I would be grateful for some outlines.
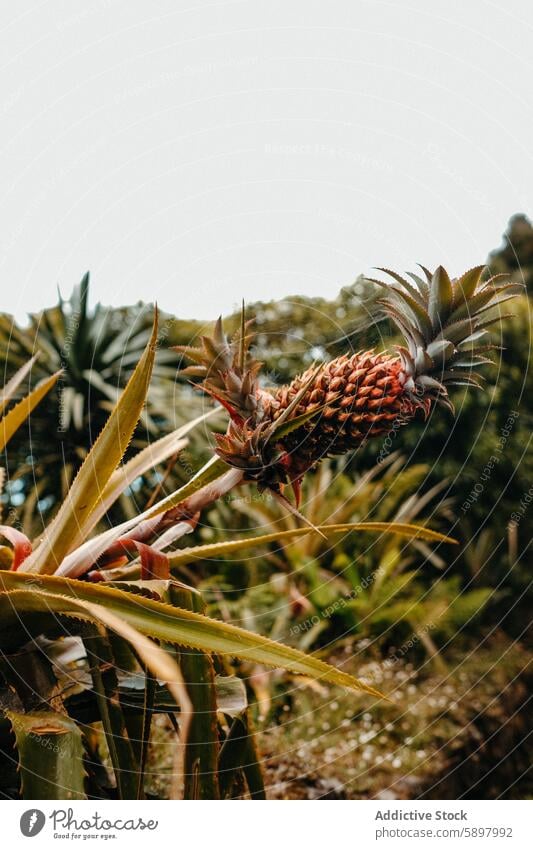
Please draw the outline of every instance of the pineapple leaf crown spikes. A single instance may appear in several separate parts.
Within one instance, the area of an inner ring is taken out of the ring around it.
[[[252,417],[257,418],[261,412],[261,392],[259,388],[258,377],[262,364],[253,358],[249,350],[254,335],[249,331],[254,320],[246,320],[243,304],[240,326],[231,339],[227,338],[224,332],[221,318],[217,319],[212,336],[200,336],[201,345],[196,347],[185,345],[173,346],[174,350],[194,363],[181,370],[181,375],[202,378],[200,388],[224,406],[234,421],[241,424]]]
[[[421,265],[422,275],[408,274],[410,281],[393,271],[383,268],[377,269],[392,278],[393,284],[368,278],[387,291],[378,301],[384,312],[397,327],[406,341],[406,347],[398,345],[397,350],[402,363],[405,391],[413,396],[450,405],[446,387],[460,385],[481,387],[480,377],[473,374],[480,366],[493,361],[485,355],[498,347],[485,341],[490,326],[501,321],[502,315],[487,317],[486,313],[500,306],[524,291],[523,286],[505,281],[506,275],[501,274],[482,280],[487,266],[481,265],[468,270],[460,278],[452,279],[441,265],[432,273]]]

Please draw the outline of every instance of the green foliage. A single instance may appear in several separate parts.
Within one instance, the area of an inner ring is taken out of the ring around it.
[[[369,637],[386,646],[402,640],[414,632],[423,634],[420,646],[434,656],[437,650],[428,633],[433,629],[444,637],[450,622],[460,619],[459,601],[454,609],[451,601],[459,595],[464,611],[481,599],[471,593],[461,594],[457,578],[444,577],[445,551],[412,534],[407,542],[397,532],[405,521],[424,527],[429,515],[433,525],[448,526],[453,519],[450,499],[442,496],[446,482],[430,489],[425,484],[431,467],[421,464],[406,467],[404,459],[394,453],[379,467],[353,477],[332,461],[322,463],[314,475],[309,475],[304,482],[303,501],[306,516],[320,529],[337,522],[346,529],[335,536],[335,544],[315,534],[297,531],[294,517],[285,513],[274,499],[253,497],[252,491],[214,508],[220,517],[211,516],[213,526],[231,527],[233,534],[245,533],[243,528],[280,527],[263,558],[258,549],[244,569],[230,557],[240,542],[205,545],[197,548],[207,556],[196,570],[201,587],[219,614],[245,622],[246,627],[307,649],[340,640]],[[371,527],[372,520],[383,523],[384,533],[364,534],[365,526]],[[361,523],[362,535],[355,537],[348,531],[348,522]],[[207,557],[211,550],[229,558],[225,563]],[[225,591],[223,604],[218,601],[220,585]],[[178,565],[181,559],[179,552],[174,562]]]
[[[510,220],[503,238],[503,245],[490,253],[488,261],[492,274],[504,273],[509,274],[515,282],[525,283],[531,295],[533,280],[533,227],[529,219],[523,214],[516,214]]]
[[[325,682],[378,696],[372,685],[387,679],[365,675],[360,679],[326,663],[315,653],[372,644],[383,667],[399,670],[406,656],[438,673],[444,671],[450,643],[472,640],[497,620],[513,634],[522,630],[528,580],[525,559],[533,528],[530,489],[533,476],[530,348],[532,303],[524,295],[492,341],[505,347],[496,353],[497,380],[482,394],[468,390],[456,400],[456,420],[444,412],[371,442],[349,460],[323,463],[304,483],[302,510],[308,525],[267,493],[241,487],[221,460],[206,462],[210,450],[196,441],[186,462],[175,464],[189,433],[174,430],[177,418],[194,416],[190,386],[173,382],[178,358],[149,345],[153,314],[151,308],[89,309],[87,277],[70,299],[31,318],[28,331],[1,315],[5,379],[13,377],[3,394],[7,476],[4,504],[11,509],[2,532],[10,544],[0,547],[0,590],[0,734],[1,792],[26,798],[145,797],[146,773],[156,721],[166,715],[178,736],[181,758],[171,793],[192,798],[264,797],[245,685],[230,672],[230,661],[251,679],[248,693],[270,701],[262,666],[276,667],[276,676],[302,675],[320,693]],[[269,384],[284,382],[313,361],[375,344],[382,333],[388,348],[396,342],[390,324],[367,319],[373,292],[361,279],[333,300],[299,298],[251,306],[259,333],[256,356],[267,363]],[[512,220],[502,249],[490,255],[491,272],[508,271],[530,283],[533,266],[533,227],[521,217]],[[165,320],[159,339],[165,346],[197,344],[201,323]],[[29,542],[15,526],[19,517],[43,539],[28,558]],[[461,541],[461,549],[448,546],[428,525]],[[152,370],[154,375],[145,412],[142,408]],[[192,532],[193,545],[183,546],[180,536]],[[446,279],[437,294],[447,297]],[[153,463],[146,445],[154,441]],[[58,369],[64,372],[53,390]]]
[[[152,331],[133,372],[82,465],[54,519],[44,531],[34,550],[20,532],[4,526],[3,533],[13,546],[12,569],[0,571],[0,657],[3,685],[0,689],[0,711],[15,733],[21,779],[18,791],[24,798],[105,796],[106,782],[100,779],[99,747],[86,730],[87,723],[99,721],[113,772],[117,798],[142,798],[152,716],[157,706],[158,681],[163,683],[173,702],[165,707],[178,729],[183,757],[182,779],[186,798],[227,798],[247,788],[254,799],[263,797],[262,781],[253,746],[246,706],[221,724],[214,666],[220,656],[287,669],[291,672],[382,698],[380,693],[369,684],[298,649],[203,615],[203,601],[189,588],[169,579],[174,562],[189,563],[207,555],[205,546],[196,546],[170,556],[147,542],[163,521],[173,532],[167,543],[190,531],[190,523],[200,510],[242,482],[242,476],[213,457],[189,482],[130,521],[90,538],[102,499],[110,506],[121,491],[114,478],[140,417],[153,369],[158,325],[156,311]],[[434,531],[404,523],[343,523],[288,531],[290,536],[320,536],[361,530],[394,532],[423,540],[449,541]],[[95,567],[103,568],[101,557],[118,545],[118,552],[134,552],[141,557],[141,580],[110,580]],[[121,671],[128,684],[143,675],[142,702],[127,706],[120,701]],[[60,682],[65,675],[64,637],[69,663],[77,662],[74,687],[62,689]],[[28,417],[44,393],[40,392],[22,408]],[[161,460],[174,449],[173,442],[163,438]],[[271,542],[287,535],[276,531],[266,537]],[[38,746],[50,748],[41,763]],[[220,554],[221,546],[209,546],[210,555]],[[85,769],[82,739],[91,769]],[[88,575],[87,582],[63,576]],[[243,540],[238,549],[260,541]],[[142,471],[148,459],[144,459],[134,467]],[[10,762],[5,749],[0,761]]]
[[[28,507],[17,511],[27,531],[36,533],[54,512],[68,490],[92,443],[100,432],[140,358],[150,336],[154,309],[141,305],[114,310],[99,304],[92,310],[89,305],[89,277],[88,273],[66,301],[61,296],[57,305],[29,316],[29,327],[21,327],[8,315],[0,315],[0,346],[2,350],[2,371],[5,381],[31,357],[37,355],[30,374],[32,382],[45,379],[60,371],[56,388],[37,409],[28,423],[11,443],[6,465],[8,482],[4,502],[8,508]],[[128,455],[152,442],[162,433],[169,432],[186,419],[174,400],[175,356],[166,351],[166,340],[173,320],[164,317],[160,324],[157,356],[147,404],[134,433]],[[129,494],[134,510],[144,505],[157,479],[153,472],[144,480],[138,480]],[[115,505],[111,519],[118,522],[132,513],[132,504],[123,499]],[[190,418],[201,411],[195,396],[187,399],[187,413]],[[182,466],[176,465],[170,484],[188,477]]]

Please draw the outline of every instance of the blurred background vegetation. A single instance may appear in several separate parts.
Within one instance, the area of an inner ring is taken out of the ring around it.
[[[332,547],[316,536],[259,551],[245,560],[205,561],[183,571],[182,579],[200,587],[215,615],[340,662],[360,672],[363,657],[370,677],[405,706],[400,723],[396,706],[384,706],[372,718],[350,705],[348,697],[295,686],[289,675],[240,666],[262,728],[267,728],[264,756],[274,796],[321,797],[369,796],[453,798],[462,781],[461,792],[516,795],[530,795],[524,727],[525,696],[531,690],[531,646],[525,628],[529,619],[531,543],[533,535],[533,381],[530,367],[533,271],[533,226],[524,215],[510,220],[502,245],[489,254],[490,273],[507,273],[527,287],[504,322],[494,367],[487,374],[487,389],[481,393],[469,389],[455,397],[456,417],[441,409],[406,429],[369,442],[348,459],[326,461],[305,483],[303,509],[312,521],[345,522],[369,519],[423,522],[458,539],[460,545],[432,547],[387,536],[380,538],[345,537]],[[132,371],[147,340],[153,309],[143,303],[116,309],[89,306],[90,282],[87,275],[68,298],[31,317],[25,327],[0,314],[0,356],[4,383],[30,355],[39,354],[30,383],[61,368],[65,371],[57,387],[9,446],[3,502],[3,520],[37,536],[40,529],[29,517],[52,514]],[[387,321],[375,321],[374,287],[361,277],[332,300],[300,297],[246,305],[255,320],[256,346],[270,385],[286,382],[310,362],[369,347],[390,348],[397,342]],[[180,320],[179,316],[163,316],[157,362],[146,412],[130,447],[135,450],[203,410],[201,397],[177,372],[179,357],[168,348],[190,343],[206,328],[202,322]],[[217,504],[195,530],[203,541],[213,541],[229,528],[234,536],[258,532],[266,523],[289,529],[294,523],[272,500],[250,489]],[[170,492],[207,458],[210,422],[195,437],[178,462],[167,464],[135,482],[108,518],[115,522],[144,508],[156,488]],[[311,734],[305,717],[321,702],[330,705],[331,718]],[[496,765],[516,746],[514,780]]]

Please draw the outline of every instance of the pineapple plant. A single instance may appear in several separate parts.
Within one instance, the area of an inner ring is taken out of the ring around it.
[[[254,747],[244,687],[228,670],[227,657],[284,669],[378,698],[382,695],[369,684],[304,652],[205,615],[204,602],[195,590],[172,577],[184,564],[314,532],[308,527],[168,551],[193,529],[200,509],[239,481],[241,475],[218,459],[208,462],[189,482],[133,518],[98,533],[98,521],[134,479],[181,451],[192,428],[211,415],[210,411],[146,447],[120,465],[144,406],[154,362],[157,334],[157,313],[152,335],[134,371],[52,521],[34,541],[11,524],[0,526],[4,540],[0,572],[0,781],[3,795],[35,798],[144,798],[147,755],[154,714],[166,713],[179,736],[175,793],[186,798],[227,798],[247,792],[253,798],[265,797]],[[54,374],[8,411],[1,421],[2,449],[61,375]],[[320,526],[320,534],[333,537],[351,531],[383,531],[379,522]],[[393,531],[406,536],[441,542],[447,537],[417,525],[399,524]],[[7,384],[2,395],[2,407],[10,407],[15,392],[33,366],[29,363]],[[111,764],[111,779],[99,756],[103,744]]]
[[[434,402],[448,403],[447,386],[474,381],[469,372],[486,361],[479,341],[489,323],[481,315],[514,294],[506,284],[481,281],[481,268],[452,283],[441,269],[422,282],[416,299],[406,283],[390,288],[382,306],[403,329],[408,344],[394,355],[366,354],[318,366],[283,389],[271,390],[261,385],[259,364],[251,354],[252,333],[244,314],[237,336],[227,341],[219,321],[212,338],[204,337],[202,347],[179,349],[194,361],[187,374],[202,377],[201,388],[230,414],[227,433],[215,436],[215,454],[191,479],[164,498],[156,499],[142,512],[98,533],[98,523],[133,480],[180,451],[193,428],[211,413],[199,417],[122,462],[143,411],[153,369],[158,332],[157,310],[150,340],[55,515],[33,541],[8,524],[0,530],[6,540],[0,572],[0,744],[0,758],[8,774],[15,760],[18,770],[17,792],[25,798],[81,798],[106,794],[94,738],[94,722],[103,733],[112,766],[114,795],[120,798],[145,798],[144,780],[152,717],[158,710],[168,714],[179,735],[179,793],[188,798],[224,798],[244,792],[257,799],[264,793],[250,740],[246,704],[228,681],[225,657],[275,667],[379,698],[383,695],[367,683],[300,650],[205,615],[203,601],[195,591],[172,577],[186,564],[315,534],[332,539],[350,533],[384,533],[431,542],[449,542],[448,537],[410,522],[342,522],[314,524],[303,517],[282,492],[289,482],[298,494],[300,480],[324,455],[347,451],[385,426],[382,411],[407,423],[421,409],[426,416]],[[267,489],[304,524],[249,537],[183,547],[180,540],[194,529],[202,510],[245,481]],[[4,444],[56,379],[56,375],[3,418]],[[74,693],[64,689],[65,679],[72,679],[72,662],[76,664]],[[5,744],[5,734],[15,739],[16,758]]]

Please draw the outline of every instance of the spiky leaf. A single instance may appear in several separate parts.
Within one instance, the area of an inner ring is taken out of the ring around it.
[[[329,683],[381,697],[377,690],[343,671],[298,650],[229,624],[215,620],[198,613],[177,608],[171,605],[136,595],[134,599],[127,593],[113,588],[52,576],[36,576],[19,573],[0,573],[0,585],[7,591],[0,594],[0,628],[9,628],[13,620],[18,621],[21,615],[25,617],[46,613],[54,620],[54,615],[93,618],[100,617],[99,608],[147,637],[208,652],[232,656],[248,661],[285,669]],[[80,606],[87,603],[94,606],[95,610],[84,613]]]
[[[46,395],[56,383],[62,371],[58,371],[49,377],[40,381],[34,389],[1,419],[0,424],[0,451],[2,451],[13,435],[28,418],[34,409]]]
[[[47,529],[39,546],[22,567],[31,571],[50,574],[55,571],[67,553],[82,541],[84,534],[83,529],[90,520],[92,512],[100,500],[103,491],[126,450],[142,411],[154,362],[157,337],[157,311],[154,320],[152,335],[139,362],[104,427],[89,453],[56,517]]]

